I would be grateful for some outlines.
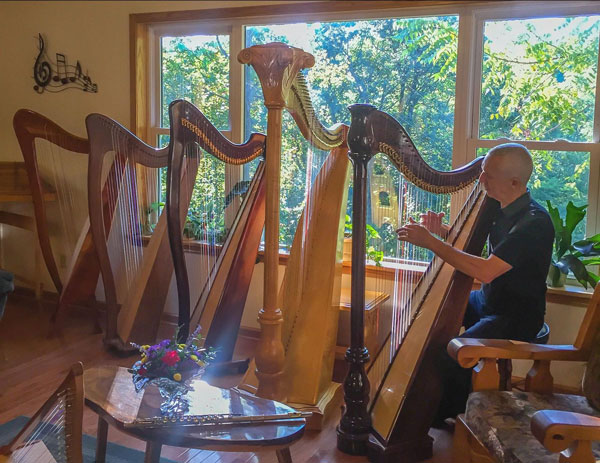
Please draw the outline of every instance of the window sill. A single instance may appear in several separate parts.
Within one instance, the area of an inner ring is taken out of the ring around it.
[[[563,287],[559,288],[548,287],[546,299],[548,302],[560,304],[566,304],[581,307],[587,307],[592,297],[593,289],[591,288],[586,289],[581,286],[573,284],[567,284]]]
[[[426,265],[412,264],[414,263],[407,264],[388,262],[383,262],[381,266],[374,265],[366,265],[366,275],[372,277],[383,276],[387,279],[392,279],[396,277],[399,272],[405,272],[411,275],[419,275],[423,273],[427,267]],[[279,258],[279,265],[287,265],[289,258],[289,254],[285,251],[280,251]],[[351,261],[343,261],[342,266],[344,274],[351,274]],[[264,250],[260,249],[258,253],[257,262],[264,262]]]
[[[593,292],[592,288],[587,290],[581,286],[574,284],[567,284],[562,288],[547,287],[546,300],[549,303],[553,303],[578,307],[587,307],[591,299]],[[475,281],[473,287],[475,289],[479,289],[481,286],[480,282]]]
[[[563,287],[559,288],[554,288],[548,287],[546,298],[547,302],[578,307],[587,307],[594,291],[591,288],[587,290],[581,286],[574,284],[567,284]],[[387,279],[394,279],[398,271],[406,272],[414,277],[424,272],[426,266],[422,266],[413,264],[396,264],[384,262],[382,266],[370,265],[366,265],[366,276],[373,277],[384,277]],[[207,253],[207,245],[200,242],[186,240],[184,246],[184,251],[192,253],[203,254]],[[289,258],[289,253],[281,251],[279,255],[279,265],[287,265]],[[343,274],[351,274],[351,261],[343,261]],[[258,253],[257,262],[264,262],[264,250],[260,249]],[[479,289],[481,285],[476,281],[473,285],[473,289]]]

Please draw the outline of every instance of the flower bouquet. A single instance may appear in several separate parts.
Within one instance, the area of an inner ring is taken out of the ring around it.
[[[185,343],[177,343],[177,330],[172,339],[164,340],[154,345],[138,345],[132,342],[133,346],[139,349],[142,357],[128,371],[132,374],[136,392],[138,392],[148,384],[153,384],[157,386],[162,397],[167,400],[160,407],[163,414],[171,415],[187,411],[187,404],[183,396],[193,388],[186,383],[193,378],[203,373],[209,362],[214,359],[216,353],[214,349],[201,347],[200,325],[188,338]]]

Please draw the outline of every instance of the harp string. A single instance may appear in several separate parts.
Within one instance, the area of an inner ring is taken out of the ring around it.
[[[206,307],[206,300],[218,274],[217,264],[225,243],[232,229],[233,221],[241,203],[241,186],[237,183],[240,167],[227,164],[201,148],[198,142],[198,135],[185,128],[183,140],[184,158],[182,172],[182,190],[187,198],[191,198],[186,219],[188,239],[184,239],[184,248],[188,257],[188,279],[192,311],[191,317],[199,320]],[[196,170],[196,177],[192,187],[189,182],[183,180],[186,170],[190,173]],[[205,137],[207,132],[204,121],[192,123],[199,127]],[[217,140],[208,139],[209,144]],[[203,332],[209,328],[203,326]]]
[[[86,157],[80,153],[73,152],[61,147],[66,141],[66,137],[52,132],[46,123],[43,130],[46,136],[35,138],[35,155],[42,188],[42,195],[53,193],[57,200],[45,202],[52,250],[62,282],[67,281],[67,272],[71,267],[79,235],[87,216],[87,194],[84,181],[86,177],[87,161]]]
[[[419,315],[420,305],[432,284],[443,262],[431,253],[409,243],[396,240],[394,250],[390,253],[389,240],[387,249],[378,247],[386,253],[386,267],[392,267],[393,271],[388,268],[375,268],[375,276],[370,285],[378,292],[390,295],[383,312],[389,311],[390,324],[383,317],[378,327],[389,327],[388,331],[378,334],[378,352],[371,352],[372,363],[368,366],[368,374],[371,385],[371,398],[376,393],[389,365],[393,360],[414,319]],[[464,206],[473,187],[467,187],[449,195],[434,194],[419,188],[396,171],[394,166],[380,153],[374,159],[369,174],[371,197],[372,222],[375,227],[382,229],[382,225],[387,223],[392,231],[409,222],[409,217],[419,222],[421,213],[431,210],[435,212],[445,212],[446,219],[450,218],[451,204],[454,210],[461,211],[469,208]],[[392,206],[397,200],[398,208],[396,213],[375,202],[384,202],[387,198]],[[432,176],[423,169],[415,175],[433,185]],[[464,214],[458,213],[451,230],[459,229],[464,218]],[[384,179],[377,179],[376,169],[380,171],[383,166]],[[426,268],[417,282],[416,274],[421,273],[426,263]],[[452,231],[447,240],[454,238]],[[373,264],[367,260],[366,265]],[[395,192],[397,198],[393,198]]]
[[[23,438],[11,455],[11,460],[16,463],[35,462],[39,461],[43,462],[47,461],[47,453],[44,459],[44,455],[35,444],[41,442],[47,450],[57,462],[67,462],[68,449],[67,446],[68,422],[68,404],[69,398],[73,396],[68,390],[64,390],[57,394],[56,400],[52,407],[41,417],[41,421],[33,427],[32,432]]]

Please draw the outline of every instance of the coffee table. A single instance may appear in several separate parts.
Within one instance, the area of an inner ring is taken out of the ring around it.
[[[160,416],[159,408],[162,401],[158,389],[151,385],[139,392],[135,391],[131,375],[126,368],[115,366],[100,366],[84,371],[85,403],[99,416],[97,436],[96,463],[105,461],[108,428],[109,424],[130,435],[146,442],[145,463],[159,462],[162,445],[230,452],[256,451],[268,448],[274,450],[280,463],[292,463],[289,446],[303,436],[305,425],[305,419],[278,421],[269,421],[247,424],[210,425],[202,427],[193,427],[176,425],[156,428],[145,428],[132,426],[133,420]],[[228,414],[259,415],[283,414],[295,411],[285,404],[256,397],[242,390],[216,388],[197,378],[190,385],[195,389],[189,392],[190,408],[186,415]]]

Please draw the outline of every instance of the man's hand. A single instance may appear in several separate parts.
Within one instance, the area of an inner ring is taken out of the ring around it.
[[[420,215],[420,222],[430,233],[434,233],[443,238],[446,238],[448,231],[448,227],[442,223],[442,219],[445,215],[445,212],[436,213],[432,211],[428,211],[425,213]]]
[[[409,218],[410,223],[396,230],[399,240],[408,242],[420,247],[431,249],[433,242],[437,240],[426,227],[416,222],[411,218]]]

